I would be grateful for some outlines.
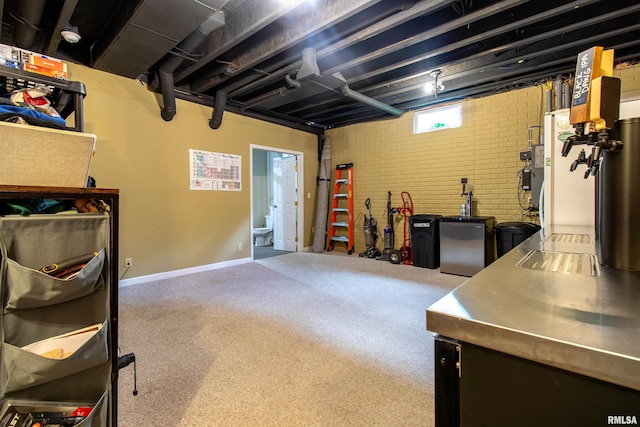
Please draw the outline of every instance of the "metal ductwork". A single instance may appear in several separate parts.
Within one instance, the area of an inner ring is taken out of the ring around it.
[[[384,103],[380,102],[375,99],[353,90],[346,84],[340,88],[343,95],[358,102],[365,104],[382,111],[398,117],[402,115],[404,111],[396,108]]]
[[[146,72],[161,60],[163,56],[188,36],[213,13],[219,10],[229,0],[126,0],[126,5],[117,9],[117,13],[111,17],[105,31],[96,40],[91,49],[91,66],[107,72],[135,79]]]
[[[285,75],[287,86],[276,89],[244,102],[241,110],[244,111],[258,105],[267,109],[274,109],[295,101],[331,91],[342,95],[353,100],[397,117],[402,115],[404,111],[391,106],[351,89],[342,74],[338,72],[325,76],[321,75],[317,63],[316,52],[314,48],[304,48],[302,63],[295,79]]]
[[[225,17],[223,11],[217,11],[209,16],[206,20],[199,25],[197,29],[193,32],[183,41],[177,46],[182,52],[191,53],[211,32],[225,25]],[[184,59],[183,57],[169,54],[162,62],[160,66],[161,69],[172,72],[180,66]]]
[[[10,13],[13,18],[17,21],[15,28],[14,38],[16,46],[27,50],[32,49],[33,44],[39,30],[39,26],[43,16],[46,4],[46,0],[34,0],[26,1],[25,0],[18,2],[16,13]]]
[[[315,48],[305,48],[302,52],[302,64],[298,72],[296,77],[296,81],[300,83],[317,79],[321,77],[319,68],[317,64],[317,54]]]
[[[173,73],[183,62],[185,58],[175,55],[170,54],[159,64],[157,72],[160,88],[163,98],[163,102],[164,106],[161,110],[161,117],[166,121],[171,121],[177,113],[174,89],[174,78]],[[177,46],[181,51],[191,53],[214,30],[223,26],[225,22],[223,13],[219,10],[208,17],[201,25],[182,42]]]

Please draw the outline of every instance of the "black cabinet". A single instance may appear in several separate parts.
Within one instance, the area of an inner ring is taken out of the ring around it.
[[[435,377],[436,427],[484,427],[519,426],[523,427],[556,426],[604,426],[618,424],[640,424],[640,392],[613,384],[475,345],[438,336],[435,340]]]
[[[459,404],[460,346],[457,341],[444,337],[436,336],[434,343],[434,365],[435,387],[435,413],[436,427],[455,427],[459,426]]]

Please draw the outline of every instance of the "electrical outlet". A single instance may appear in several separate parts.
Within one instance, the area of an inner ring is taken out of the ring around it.
[[[241,251],[242,251],[243,247],[243,244],[240,242],[238,245],[238,250]]]
[[[126,258],[125,261],[125,267],[128,268],[132,267],[132,258]]]

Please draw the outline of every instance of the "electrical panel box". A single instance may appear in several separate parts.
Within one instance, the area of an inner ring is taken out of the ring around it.
[[[531,207],[540,209],[540,197],[544,180],[544,168],[545,164],[544,151],[544,144],[537,144],[532,146],[531,180]]]

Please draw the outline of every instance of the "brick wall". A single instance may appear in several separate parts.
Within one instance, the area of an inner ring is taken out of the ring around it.
[[[621,79],[621,91],[622,93],[640,90],[640,65],[626,64],[614,72],[614,76]]]
[[[524,215],[520,205],[521,201],[528,206],[529,192],[519,199],[518,174],[525,164],[519,160],[519,151],[528,149],[529,127],[543,125],[545,86],[538,86],[462,102],[463,122],[462,127],[413,135],[413,112],[408,112],[399,118],[349,126],[328,131],[327,135],[331,140],[333,164],[354,162],[354,187],[356,252],[362,252],[365,248],[362,228],[366,197],[371,199],[372,214],[378,221],[381,236],[386,223],[386,208],[387,192],[392,191],[392,206],[402,207],[401,192],[409,192],[413,201],[414,214],[432,214],[451,215],[458,214],[464,199],[461,195],[461,177],[468,178],[467,190],[473,191],[475,215],[496,217],[497,222],[538,220]],[[632,66],[615,72],[622,80],[622,92],[640,89],[640,66]],[[401,245],[403,229],[402,216],[396,215],[396,248]],[[539,141],[538,129],[532,128],[534,143]],[[378,248],[384,247],[380,238]]]

